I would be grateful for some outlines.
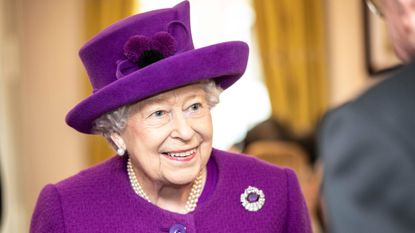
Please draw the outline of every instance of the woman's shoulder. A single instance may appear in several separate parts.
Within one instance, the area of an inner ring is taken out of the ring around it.
[[[73,189],[82,189],[86,188],[91,189],[97,189],[103,186],[102,184],[108,184],[112,183],[117,182],[116,180],[125,175],[125,159],[120,157],[112,157],[108,159],[90,167],[81,171],[76,174],[65,179],[59,182],[54,185],[60,192],[69,191]]]
[[[220,177],[224,180],[234,183],[247,184],[247,183],[260,185],[285,187],[291,180],[297,180],[295,173],[291,169],[278,166],[249,155],[224,151],[214,149],[212,154],[217,164]]]
[[[286,168],[280,167],[276,165],[263,160],[261,160],[253,156],[245,154],[237,153],[226,151],[215,149],[213,149],[213,155],[218,164],[227,170],[234,170],[253,171],[257,170],[262,172],[260,173],[272,173],[276,174],[285,172]]]
[[[227,223],[235,221],[235,228],[251,227],[250,221],[257,221],[266,224],[268,223],[278,229],[291,223],[301,225],[299,220],[307,222],[307,213],[304,202],[295,173],[291,169],[277,166],[267,162],[258,159],[252,156],[218,150],[214,149],[212,155],[217,165],[218,171],[218,179],[216,188],[211,200],[210,205],[202,214],[217,213],[224,213],[221,217],[226,216]],[[252,192],[263,197],[265,201],[256,205],[260,207],[259,211],[252,212],[248,210],[250,201],[247,198]],[[233,219],[228,216],[238,216],[238,219]],[[262,220],[254,220],[256,216]],[[308,230],[295,232],[309,232]]]
[[[99,216],[103,216],[104,209],[102,203],[106,202],[105,209],[116,209],[114,205],[121,203],[119,192],[123,192],[127,188],[128,179],[124,168],[125,162],[124,158],[114,157],[82,171],[55,184],[49,184],[44,187],[39,195],[32,219],[31,228],[33,232],[48,232],[52,229],[57,229],[56,232],[64,231],[65,227],[64,218],[78,220],[82,218],[88,218],[93,219],[93,215],[89,215],[89,210],[94,210],[93,214]]]

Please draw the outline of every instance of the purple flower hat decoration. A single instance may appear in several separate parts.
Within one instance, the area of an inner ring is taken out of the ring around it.
[[[131,73],[163,59],[171,56],[175,54],[177,50],[176,45],[176,40],[170,33],[161,31],[154,34],[153,37],[149,37],[142,35],[134,35],[129,38],[125,43],[123,47],[123,53],[126,58],[125,60],[118,60],[117,63],[116,77],[119,79]]]
[[[160,60],[167,57],[174,55],[176,51],[176,42],[174,38],[167,32],[157,32],[154,36],[150,38],[146,36],[140,35],[135,35],[129,38],[127,42],[123,45],[124,54],[129,61],[135,64],[140,68],[144,67]]]

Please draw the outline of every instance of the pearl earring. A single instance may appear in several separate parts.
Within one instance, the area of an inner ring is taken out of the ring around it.
[[[117,154],[120,156],[123,156],[125,153],[125,149],[119,147],[117,150]]]

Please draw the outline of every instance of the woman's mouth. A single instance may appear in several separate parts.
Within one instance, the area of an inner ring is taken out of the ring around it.
[[[194,149],[179,151],[165,152],[161,153],[166,156],[168,158],[172,160],[179,161],[188,161],[192,159],[196,154],[196,148],[192,148]]]

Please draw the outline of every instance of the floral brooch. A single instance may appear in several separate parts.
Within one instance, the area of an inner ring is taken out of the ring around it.
[[[140,35],[135,35],[129,38],[123,47],[125,57],[132,63],[136,64],[140,68],[144,67],[160,60],[167,57],[171,56],[176,53],[176,40],[167,32],[156,32],[152,37]]]
[[[262,190],[259,189],[255,187],[249,186],[249,187],[245,189],[245,191],[241,194],[240,199],[241,202],[243,207],[247,210],[253,212],[260,210],[263,206],[265,202],[265,196]]]

